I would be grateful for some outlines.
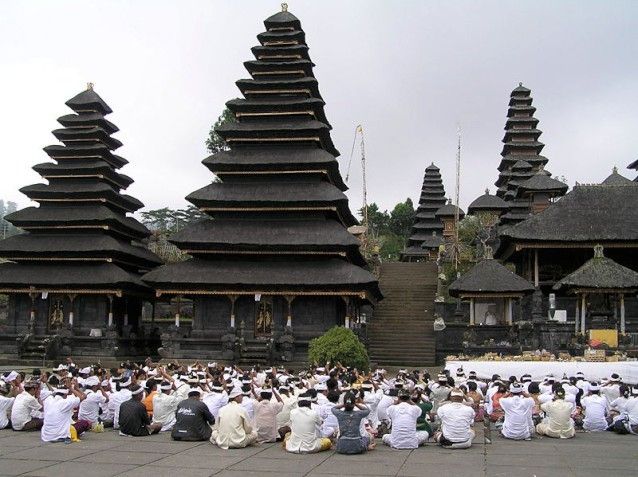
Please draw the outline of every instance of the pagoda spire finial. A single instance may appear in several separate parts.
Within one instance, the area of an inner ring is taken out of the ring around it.
[[[87,91],[92,91],[94,87],[94,83],[92,82],[88,82],[87,85]]]
[[[618,173],[618,169],[617,166],[614,166],[612,170],[612,173]]]
[[[521,82],[519,82],[519,87],[522,87],[523,85],[523,83]]]
[[[490,194],[490,192],[489,188],[486,188],[485,190],[485,194],[488,195]]]
[[[594,258],[602,258],[604,257],[603,250],[604,252],[604,247],[600,244],[597,244],[594,248]]]
[[[288,5],[287,3],[283,3],[281,4],[282,12],[287,12],[288,10]]]

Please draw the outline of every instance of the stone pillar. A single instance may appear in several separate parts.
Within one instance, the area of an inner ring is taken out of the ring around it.
[[[177,295],[176,298],[176,306],[175,321],[174,325],[177,329],[178,328],[180,327],[180,321],[181,301],[181,295]]]
[[[507,324],[511,326],[513,322],[512,298],[510,297],[506,299],[506,318]]]
[[[230,326],[231,328],[235,328],[235,318],[236,320],[235,313],[235,303],[237,299],[237,295],[228,295],[231,304],[230,319]]]
[[[584,335],[585,333],[585,318],[587,315],[587,294],[583,293],[580,300],[580,333]]]
[[[74,322],[74,308],[73,310],[74,305],[74,301],[77,295],[75,294],[69,294],[68,296],[70,304],[68,323],[68,324],[70,328],[73,328]]]
[[[475,313],[474,298],[470,298],[470,325],[475,325]]]
[[[293,301],[296,297],[293,295],[287,295],[283,298],[285,298],[287,302],[287,316],[286,327],[288,328],[292,328],[292,303]]]
[[[624,335],[626,331],[625,307],[625,305],[624,294],[620,293],[620,332],[623,336]]]
[[[114,297],[111,295],[107,295],[107,298],[109,302],[109,307],[107,327],[111,329],[114,325],[113,320],[113,301]]]
[[[578,296],[576,300],[575,317],[575,332],[577,335],[580,331],[580,324],[579,320],[580,310]]]

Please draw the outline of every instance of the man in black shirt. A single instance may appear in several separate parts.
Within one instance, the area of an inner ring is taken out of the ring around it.
[[[161,430],[161,423],[150,424],[152,423],[145,406],[141,402],[144,396],[144,388],[136,384],[130,387],[130,389],[132,395],[130,400],[123,402],[120,407],[119,416],[120,434],[123,435],[139,437],[157,433]]]
[[[201,396],[201,390],[194,388],[189,391],[188,398],[179,404],[176,411],[176,422],[172,429],[171,436],[174,440],[193,441],[204,441],[209,440],[212,432],[211,426],[215,421],[213,416],[206,405],[200,400]]]

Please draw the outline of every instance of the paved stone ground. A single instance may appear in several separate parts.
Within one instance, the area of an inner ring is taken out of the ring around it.
[[[0,476],[74,476],[99,477],[120,475],[127,476],[177,477],[234,476],[251,477],[317,476],[332,477],[339,475],[351,477],[395,476],[419,477],[433,473],[447,477],[484,476],[589,477],[617,477],[638,475],[638,439],[634,436],[620,436],[610,433],[579,433],[572,440],[535,439],[530,442],[514,442],[495,437],[492,444],[485,444],[480,431],[472,449],[454,451],[442,449],[431,443],[415,451],[396,451],[381,445],[368,454],[356,456],[342,456],[331,451],[312,455],[295,455],[286,453],[279,444],[269,444],[244,449],[224,451],[208,443],[173,442],[167,434],[138,438],[122,437],[112,430],[102,434],[88,433],[79,444],[43,444],[38,433],[20,433],[4,430],[0,434]]]

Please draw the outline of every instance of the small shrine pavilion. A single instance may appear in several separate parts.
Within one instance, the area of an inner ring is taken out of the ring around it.
[[[172,237],[171,242],[193,257],[184,262],[162,266],[145,275],[143,280],[156,289],[158,297],[173,297],[177,307],[181,297],[193,298],[194,320],[190,326],[177,326],[162,339],[164,356],[203,356],[242,359],[268,359],[263,353],[292,360],[296,351],[301,352],[310,340],[336,325],[348,326],[365,320],[375,302],[382,298],[375,276],[370,273],[359,250],[359,241],[346,230],[357,223],[349,208],[336,157],[338,153],[330,137],[331,126],[327,120],[304,33],[298,18],[288,11],[284,3],[284,10],[264,20],[266,31],[258,35],[259,45],[251,49],[255,59],[243,63],[252,78],[239,80],[236,84],[244,97],[226,103],[235,120],[216,129],[229,147],[205,159],[203,164],[220,179],[188,195],[187,200],[211,217],[187,227]]]
[[[436,260],[439,248],[443,243],[443,224],[440,219],[435,216],[436,211],[446,204],[445,192],[439,168],[433,163],[426,168],[420,198],[410,236],[406,248],[401,255],[401,261],[408,262],[416,262],[426,260]]]
[[[575,317],[575,329],[577,333],[585,334],[587,330],[594,328],[598,323],[591,323],[591,318],[597,315],[596,310],[588,310],[588,300],[598,307],[602,306],[607,309],[598,311],[609,312],[611,307],[610,319],[603,319],[598,325],[599,330],[602,327],[609,329],[610,327],[624,335],[626,331],[626,318],[625,295],[635,295],[638,291],[638,272],[619,264],[603,255],[603,248],[600,244],[594,247],[594,257],[586,262],[579,268],[556,283],[552,289],[579,296]]]
[[[38,164],[32,168],[47,182],[26,186],[20,191],[40,206],[25,208],[7,216],[6,220],[25,232],[0,241],[0,257],[9,262],[0,264],[0,293],[9,294],[8,337],[26,348],[25,335],[30,341],[48,336],[74,336],[65,343],[74,354],[113,354],[118,347],[123,353],[136,354],[134,339],[129,350],[113,339],[124,336],[140,335],[142,301],[153,300],[153,291],[141,281],[141,275],[160,264],[161,260],[140,242],[151,234],[142,224],[128,215],[144,207],[140,201],[122,192],[134,181],[119,171],[128,161],[112,152],[123,144],[111,136],[119,129],[104,117],[113,111],[90,86],[65,104],[74,111],[57,119],[63,127],[52,132],[64,145],[51,145],[43,149],[53,161]]]

